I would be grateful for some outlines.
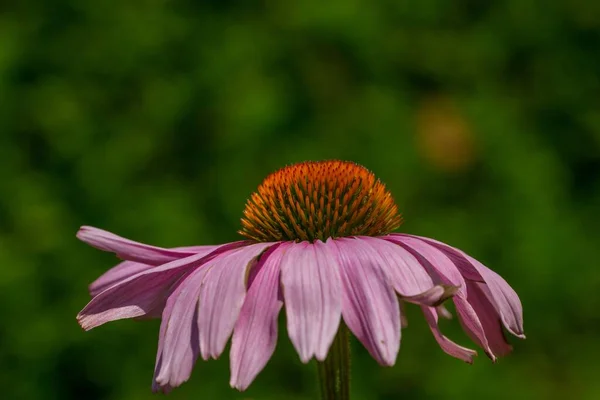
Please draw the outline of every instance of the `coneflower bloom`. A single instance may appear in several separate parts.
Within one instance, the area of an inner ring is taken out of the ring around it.
[[[454,343],[442,334],[438,325],[438,317],[449,315],[440,303],[449,298],[454,302],[459,321],[468,335],[493,360],[511,350],[502,329],[523,338],[522,308],[517,294],[500,276],[460,250],[432,239],[401,233],[390,233],[401,225],[401,218],[389,191],[371,172],[357,164],[339,161],[304,162],[286,167],[268,176],[248,200],[239,233],[247,239],[222,245],[167,249],[134,242],[97,228],[82,227],[77,235],[79,239],[101,250],[112,252],[125,261],[108,271],[90,286],[92,299],[76,318],[85,331],[113,320],[142,317],[162,317],[153,389],[167,391],[188,380],[198,355],[205,359],[220,357],[231,336],[230,362],[232,387],[245,390],[270,359],[277,342],[277,322],[281,308],[285,307],[288,334],[302,362],[325,360],[338,330],[347,327],[381,366],[394,365],[399,350],[404,302],[419,304],[436,341],[446,353],[470,363],[477,352]]]

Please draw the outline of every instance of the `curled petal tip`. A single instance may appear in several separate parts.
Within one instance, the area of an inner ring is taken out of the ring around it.
[[[239,383],[240,382],[234,382],[232,379],[230,382],[230,387],[237,390],[241,392],[245,391],[247,389],[248,385]]]
[[[457,286],[442,284],[440,285],[436,285],[424,292],[416,295],[410,296],[403,296],[402,299],[413,303],[422,304],[434,307],[438,307],[444,302],[456,294],[459,288]]]
[[[89,319],[87,315],[78,314],[76,317],[77,322],[84,331],[88,331],[92,329],[93,327],[91,323],[90,324]]]
[[[454,296],[458,291],[460,287],[458,286],[442,284],[441,286],[444,290],[443,294],[434,306],[439,306],[443,303],[448,299]]]
[[[451,312],[442,304],[437,306],[436,309],[438,316],[449,320],[453,318],[453,316]]]

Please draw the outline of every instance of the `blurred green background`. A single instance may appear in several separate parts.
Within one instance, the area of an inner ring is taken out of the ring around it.
[[[355,399],[600,399],[600,305],[600,245],[600,2],[584,1],[385,0],[275,1],[110,0],[96,2],[23,0],[0,6],[0,359],[2,399],[154,399],[150,390],[160,321],[118,321],[84,333],[74,318],[88,300],[87,285],[118,260],[77,241],[74,236],[80,224],[94,225],[140,241],[168,247],[234,241],[245,201],[267,173],[292,162],[336,158],[357,161],[374,171],[391,189],[406,220],[400,230],[433,237],[464,249],[504,276],[520,295],[525,311],[526,341],[515,341],[515,353],[494,365],[481,353],[472,367],[446,355],[439,349],[418,310],[410,307],[396,366],[380,368],[358,343],[354,343],[352,391]],[[190,381],[168,396],[172,399],[311,399],[317,396],[315,365],[301,364],[282,328],[276,355],[244,394],[229,389],[228,353],[218,361],[198,362]],[[448,336],[465,345],[470,344],[454,319],[441,326]]]

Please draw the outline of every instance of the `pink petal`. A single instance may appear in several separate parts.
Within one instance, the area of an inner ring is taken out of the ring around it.
[[[235,325],[230,352],[231,386],[241,391],[245,390],[265,366],[275,350],[277,339],[277,319],[283,303],[278,297],[279,290],[280,264],[288,244],[274,245],[262,256],[255,269],[256,273],[253,281],[247,292],[239,317]]]
[[[135,275],[128,277],[96,295],[77,316],[80,325],[87,330],[113,320],[151,315],[162,309],[166,297],[174,283],[188,271],[200,265],[225,252],[238,247],[239,243],[231,243],[221,246],[216,250],[205,256],[200,253],[142,271]]]
[[[492,351],[495,355],[502,356],[506,355],[512,351],[512,346],[507,342],[502,328],[502,324],[499,316],[486,293],[489,293],[489,289],[483,283],[467,281],[468,297],[468,301],[473,307],[480,320],[490,347]]]
[[[162,368],[163,360],[163,352],[166,333],[167,328],[167,324],[162,321],[161,322],[159,333],[157,355],[155,365],[154,375],[152,385],[152,392],[159,392],[168,393],[172,388],[168,383],[164,385],[160,385],[156,380],[156,379]],[[170,315],[172,310],[173,302],[168,305],[170,306],[168,312],[165,305],[164,315]]]
[[[457,286],[456,296],[453,297],[459,319],[468,335],[479,345],[483,348],[488,356],[495,361],[495,357],[488,343],[484,329],[477,315],[467,300],[467,290],[465,281],[454,263],[441,251],[432,245],[422,240],[408,236],[396,236],[396,240],[410,250],[421,263],[425,269],[438,276],[444,284]]]
[[[281,263],[281,280],[286,309],[288,333],[292,342],[298,353],[302,362],[306,363],[314,356],[321,361],[326,358],[328,351],[338,329],[341,315],[340,285],[339,266],[332,252],[337,250],[331,242],[326,244],[318,240],[312,244],[305,242],[290,244]]]
[[[359,238],[372,247],[373,251],[372,257],[379,263],[386,273],[395,290],[404,298],[411,298],[422,301],[429,301],[429,306],[441,300],[445,292],[450,289],[438,284],[437,288],[431,277],[419,262],[416,257],[404,248],[395,243],[376,237],[361,237]]]
[[[172,250],[189,252],[198,253],[203,253],[208,254],[213,251],[220,247],[220,245],[202,245],[200,246],[183,246],[172,248]],[[243,243],[249,243],[246,241],[237,241]],[[236,242],[230,242],[233,243],[238,243]]]
[[[98,249],[109,252],[113,252],[119,257],[125,260],[134,261],[151,265],[159,265],[190,256],[195,254],[195,252],[185,251],[179,251],[161,248],[140,243],[126,239],[111,233],[94,227],[82,226],[76,236],[84,242]]]
[[[225,255],[215,258],[211,263],[200,288],[200,307],[198,319],[198,328],[200,340],[200,349],[202,357],[206,360],[210,357],[217,358],[222,352],[235,324],[243,304],[246,291],[246,280],[249,264],[264,250],[274,243],[259,243],[246,246]]]
[[[159,344],[159,352],[157,356],[157,363],[155,373],[155,382],[158,387],[176,387],[188,380],[199,352],[199,347],[197,326],[198,300],[202,281],[208,269],[208,264],[204,264],[184,277],[168,299],[163,314],[161,325]]]
[[[496,362],[496,357],[489,345],[484,328],[476,312],[468,301],[463,296],[456,296],[453,300],[456,307],[456,311],[459,318],[459,321],[464,330],[473,341],[484,350],[486,354],[492,361]]]
[[[438,317],[435,308],[432,307],[422,306],[423,313],[435,339],[443,350],[443,351],[452,356],[462,360],[468,363],[473,363],[473,357],[477,355],[476,351],[463,347],[455,343],[443,335],[440,330],[438,324]]]
[[[416,304],[423,305],[432,306],[436,307],[446,300],[452,297],[458,291],[458,287],[450,285],[436,285],[424,292],[413,296],[405,296],[401,299]]]
[[[524,338],[523,319],[523,314],[521,302],[517,294],[502,277],[462,251],[438,241],[427,238],[420,238],[442,251],[455,263],[457,267],[466,279],[477,281],[484,281],[489,289],[491,301],[507,330],[519,338]]]
[[[427,243],[414,237],[405,235],[390,235],[385,238],[393,242],[400,244],[416,258],[421,266],[432,279],[436,283],[441,283],[459,287],[458,292],[464,294],[464,290],[465,282],[460,272],[447,256],[443,253]]]
[[[397,356],[400,344],[400,320],[398,300],[392,287],[388,282],[388,278],[377,261],[372,248],[359,238],[327,240],[327,245],[333,247],[333,243],[338,247],[337,256],[342,284],[342,315],[346,324],[353,333],[363,344],[374,358],[382,365],[393,365]]]
[[[153,267],[153,265],[144,264],[132,261],[125,261],[110,269],[93,282],[89,287],[90,294],[92,297],[111,286],[130,277]],[[218,245],[213,245],[209,246],[201,246],[179,247],[172,250],[178,251],[187,251],[199,254],[207,255],[221,247]]]
[[[122,281],[141,272],[152,268],[152,265],[145,264],[129,261],[125,261],[120,263],[116,266],[110,269],[89,285],[89,289],[90,295],[93,297],[97,295],[101,292],[121,281]]]
[[[93,298],[76,317],[83,329],[88,330],[113,320],[138,317],[146,314],[162,302],[175,282],[181,278],[187,271],[207,261],[202,255],[192,255],[192,256],[143,271],[120,282],[108,288]]]

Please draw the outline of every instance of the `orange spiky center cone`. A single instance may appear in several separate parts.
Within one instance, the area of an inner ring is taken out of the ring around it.
[[[321,161],[319,162],[305,162],[285,167],[267,176],[247,202],[242,220],[242,228],[239,233],[248,238],[259,242],[276,241],[314,241],[318,239],[324,241],[328,238],[344,237],[357,235],[378,236],[386,234],[398,228],[402,220],[392,196],[383,183],[376,178],[369,170],[355,163],[342,161]]]

